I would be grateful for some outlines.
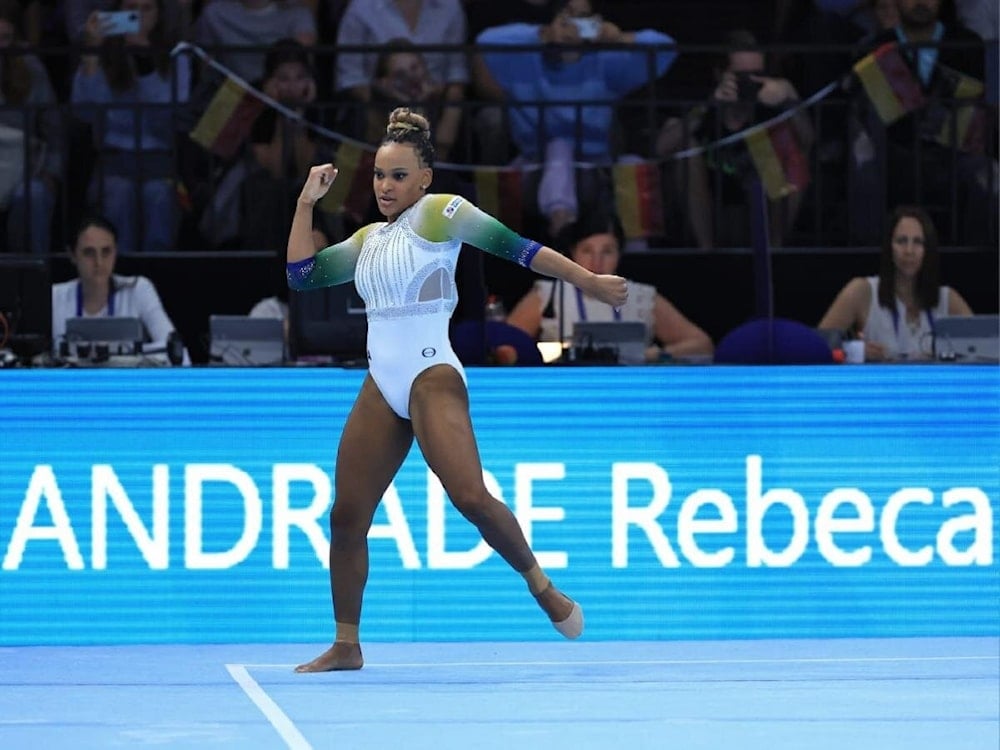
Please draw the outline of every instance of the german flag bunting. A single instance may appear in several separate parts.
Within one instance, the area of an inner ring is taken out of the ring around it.
[[[766,128],[762,128],[748,134],[744,140],[765,190],[770,199],[776,200],[794,192],[800,192],[808,186],[810,179],[808,160],[800,145],[798,136],[791,120],[784,120]]]
[[[981,81],[944,66],[939,66],[939,80],[943,81],[940,93],[943,100],[940,104],[942,124],[934,139],[943,145],[965,151],[981,153],[985,150],[987,132],[990,126],[989,115],[983,101],[984,86]]]
[[[926,100],[920,85],[913,71],[901,55],[897,43],[891,42],[882,46],[856,63],[853,68],[880,118],[884,124],[891,124],[903,116],[923,106]]]
[[[254,122],[265,106],[263,101],[239,84],[232,77],[227,77],[213,96],[198,122],[190,133],[190,137],[209,151],[224,159],[232,158],[237,152],[249,135]]]
[[[374,153],[368,149],[345,141],[338,146],[334,163],[338,170],[338,174],[330,189],[321,201],[317,204],[320,209],[331,213],[342,209],[354,220],[360,222],[364,219],[373,196],[372,175],[374,164]]]
[[[644,238],[662,235],[664,230],[663,209],[663,200],[659,164],[654,162],[641,162],[628,164],[616,164],[613,168],[613,180],[616,209],[621,221],[627,239]]]

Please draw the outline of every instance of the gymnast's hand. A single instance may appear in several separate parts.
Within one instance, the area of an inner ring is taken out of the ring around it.
[[[587,294],[618,309],[625,304],[628,298],[628,289],[626,280],[620,276],[609,274],[594,274],[589,280],[587,286],[584,290]]]
[[[312,167],[300,194],[299,200],[312,205],[319,201],[329,190],[338,173],[337,168],[328,163]]]

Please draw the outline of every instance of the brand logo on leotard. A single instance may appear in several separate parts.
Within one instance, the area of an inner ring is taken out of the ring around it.
[[[427,347],[422,350],[422,356],[426,358],[433,358],[436,354],[436,349],[432,347]]]
[[[442,212],[445,217],[451,219],[464,200],[463,197],[455,196],[446,206]]]

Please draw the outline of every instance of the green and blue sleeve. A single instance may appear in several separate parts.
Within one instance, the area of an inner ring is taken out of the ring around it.
[[[344,240],[321,250],[313,257],[286,264],[286,274],[289,287],[296,290],[306,290],[343,284],[353,280],[357,261],[367,234],[374,225],[366,225]]]
[[[428,240],[438,242],[454,239],[470,244],[491,254],[528,267],[542,244],[523,237],[461,196],[446,194],[428,195],[419,205],[419,213],[411,219],[411,225],[418,234]]]

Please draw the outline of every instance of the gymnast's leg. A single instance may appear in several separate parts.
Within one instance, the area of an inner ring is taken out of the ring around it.
[[[363,663],[359,634],[363,592],[367,580],[369,563],[367,536],[376,509],[385,491],[408,454],[413,438],[411,424],[394,413],[368,374],[344,428],[338,451],[335,480],[335,497],[331,513],[330,575],[336,631],[334,644],[317,658],[296,668],[296,672],[309,672],[360,669]]]
[[[437,365],[425,371],[415,380],[410,397],[410,414],[414,433],[428,465],[441,481],[452,502],[462,515],[477,527],[485,541],[526,579],[530,591],[560,632],[571,638],[578,637],[582,628],[582,617],[579,607],[555,587],[540,568],[513,513],[501,502],[489,495],[483,480],[481,462],[472,428],[466,386],[458,372],[449,365]]]

